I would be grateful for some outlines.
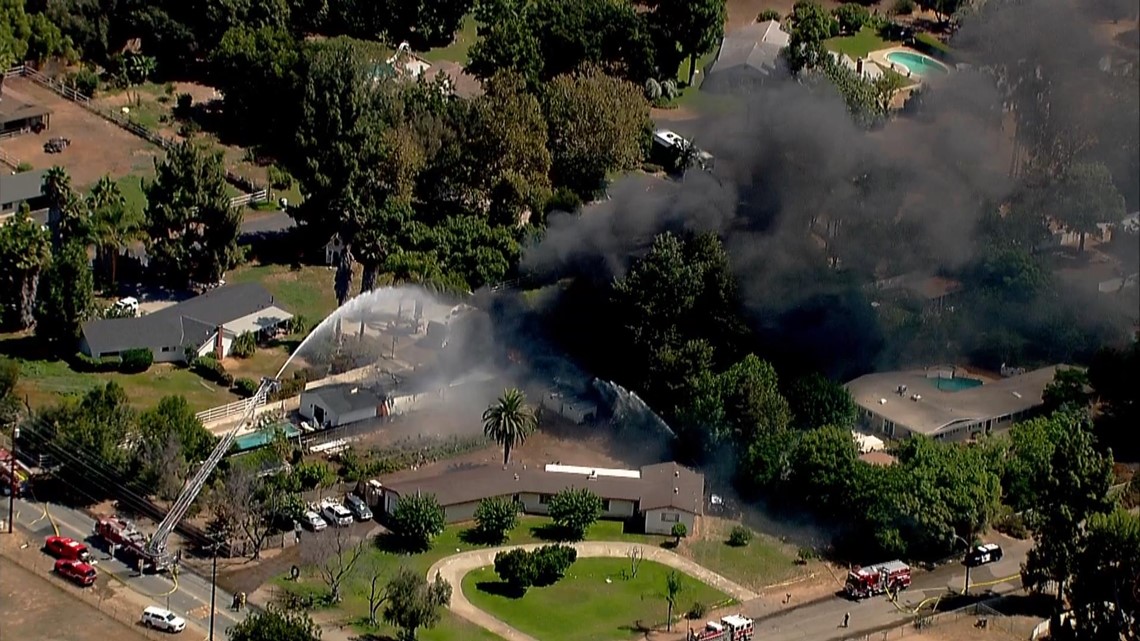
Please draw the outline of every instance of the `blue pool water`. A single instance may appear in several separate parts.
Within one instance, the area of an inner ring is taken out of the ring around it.
[[[239,451],[244,451],[261,447],[269,443],[275,430],[265,429],[253,432],[240,436],[235,439],[235,445]],[[287,438],[294,438],[301,434],[299,430],[291,424],[286,423],[275,427],[283,429]]]
[[[939,74],[944,75],[948,73],[948,69],[943,65],[932,58],[923,54],[901,51],[886,54],[887,60],[903,67],[910,71],[914,75],[920,77]]]
[[[982,385],[983,381],[977,379],[965,377],[955,377],[951,378],[939,378],[929,379],[932,384],[938,389],[945,392],[956,392],[977,387]]]

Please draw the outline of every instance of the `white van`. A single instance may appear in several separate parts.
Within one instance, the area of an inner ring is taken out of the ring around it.
[[[186,626],[186,621],[168,610],[154,606],[150,606],[144,610],[141,621],[144,626],[169,632],[178,633],[182,632]]]

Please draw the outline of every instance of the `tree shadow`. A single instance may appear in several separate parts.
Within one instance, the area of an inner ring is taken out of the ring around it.
[[[375,546],[380,550],[391,554],[402,555],[418,554],[428,550],[430,546],[424,546],[421,542],[411,541],[392,532],[385,532],[377,535],[374,540]]]
[[[477,527],[473,527],[464,530],[459,533],[459,540],[470,545],[485,546],[489,546],[500,545],[506,543],[507,538],[501,535],[490,532],[485,532]]]
[[[631,624],[623,625],[618,628],[620,630],[639,635],[646,635],[653,632],[653,628],[645,624],[640,619]]]
[[[512,599],[517,599],[521,598],[525,595],[526,590],[502,581],[482,581],[476,583],[476,589],[482,592],[492,595]]]
[[[581,539],[577,537],[565,527],[552,523],[546,523],[541,525],[535,526],[530,528],[530,534],[534,537],[540,540],[550,542],[574,542]]]

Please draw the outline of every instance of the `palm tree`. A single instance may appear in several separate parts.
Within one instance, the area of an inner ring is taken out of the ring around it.
[[[121,249],[142,236],[142,222],[139,216],[127,207],[125,199],[116,183],[107,176],[103,176],[94,186],[87,199],[88,208],[92,213],[92,236],[101,258],[110,257],[110,283],[112,287],[117,281],[117,258]]]
[[[504,466],[509,462],[510,452],[515,447],[524,443],[528,435],[533,432],[537,425],[537,416],[534,410],[526,404],[525,394],[517,388],[510,388],[505,390],[496,402],[487,408],[482,417],[485,435],[502,445],[504,450]]]

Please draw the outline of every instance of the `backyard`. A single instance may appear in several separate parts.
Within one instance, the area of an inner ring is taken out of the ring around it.
[[[521,631],[544,641],[583,641],[637,637],[664,623],[668,612],[665,596],[666,577],[672,569],[658,563],[643,560],[632,577],[630,560],[614,558],[587,558],[575,561],[561,581],[549,587],[531,587],[523,597],[508,596],[509,592],[491,567],[484,567],[466,574],[462,583],[463,593],[471,603]],[[687,575],[679,574],[682,586],[673,617],[683,616],[696,603],[710,608],[727,600],[726,595]]]
[[[869,27],[865,27],[853,35],[837,37],[826,40],[824,44],[829,50],[844,54],[853,59],[865,58],[870,52],[894,46],[901,46],[898,42],[887,41],[881,38],[877,30]]]
[[[327,267],[306,265],[294,268],[287,265],[249,263],[227,272],[226,279],[228,283],[258,282],[266,288],[284,308],[293,314],[303,316],[312,328],[337,308],[333,285],[334,272]]]
[[[806,574],[807,568],[794,564],[796,551],[792,547],[765,535],[756,533],[747,546],[733,546],[728,544],[730,532],[737,523],[724,519],[705,516],[701,522],[703,531],[699,537],[684,541],[677,552],[702,566],[757,592],[765,587],[793,578],[796,574]]]

